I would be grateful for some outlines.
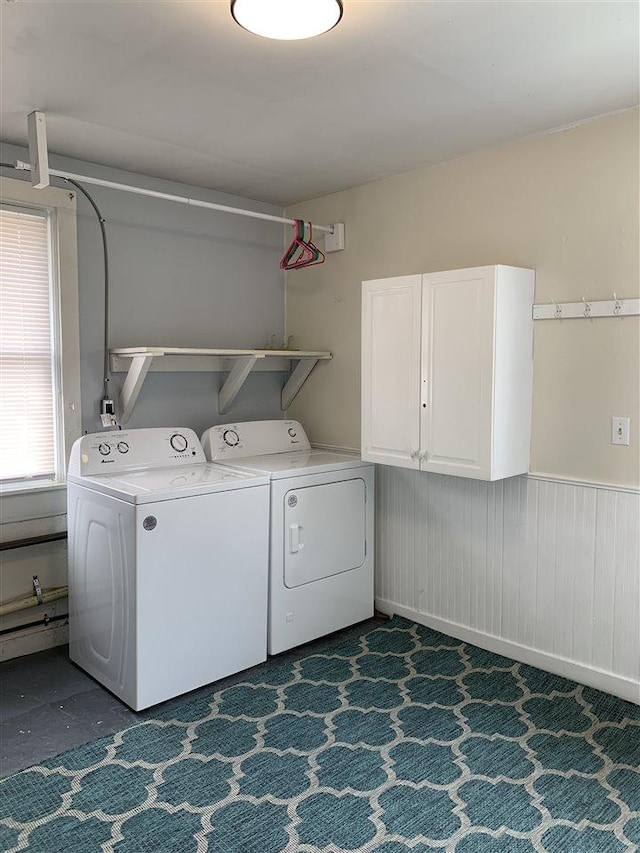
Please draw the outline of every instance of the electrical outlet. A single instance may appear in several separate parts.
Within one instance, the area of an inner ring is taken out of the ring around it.
[[[611,443],[615,445],[630,445],[630,419],[626,417],[618,417],[614,416],[611,420]]]

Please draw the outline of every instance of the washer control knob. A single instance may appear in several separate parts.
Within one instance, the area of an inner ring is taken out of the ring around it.
[[[129,452],[129,446],[126,442],[122,441],[117,443],[117,450],[121,453],[125,453]]]
[[[187,439],[181,434],[177,433],[171,436],[170,441],[171,447],[176,451],[182,453],[187,449],[188,445]]]
[[[100,443],[98,447],[99,453],[103,456],[107,456],[110,454],[111,450],[110,446],[108,444],[104,443]]]
[[[235,430],[231,429],[226,429],[223,434],[223,440],[227,445],[232,447],[238,445],[240,439],[238,434]]]
[[[293,427],[291,427],[288,429],[288,433],[290,437],[294,438],[298,435]]]

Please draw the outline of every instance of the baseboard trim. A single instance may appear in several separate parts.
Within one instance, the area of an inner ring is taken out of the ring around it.
[[[580,663],[544,652],[447,620],[442,619],[398,604],[381,598],[375,598],[375,608],[390,616],[397,615],[490,651],[542,669],[577,682],[612,694],[632,703],[640,705],[640,683],[628,678],[587,666]]]

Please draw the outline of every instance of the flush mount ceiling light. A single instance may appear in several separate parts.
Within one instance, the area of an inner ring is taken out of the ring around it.
[[[341,20],[343,9],[341,0],[231,0],[231,13],[236,22],[245,29],[255,34],[268,38],[283,40],[295,40],[311,38],[332,29]]]

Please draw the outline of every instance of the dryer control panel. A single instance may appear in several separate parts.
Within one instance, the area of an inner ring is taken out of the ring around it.
[[[151,468],[166,468],[174,466],[184,466],[190,463],[201,463],[206,461],[202,446],[194,431],[188,428],[148,428],[88,434],[84,435],[74,443],[71,453],[68,471],[69,475],[84,476],[98,476]]]
[[[221,462],[225,460],[310,449],[310,443],[302,425],[295,420],[271,420],[263,421],[224,424],[211,427],[202,435],[202,443],[207,459]]]

